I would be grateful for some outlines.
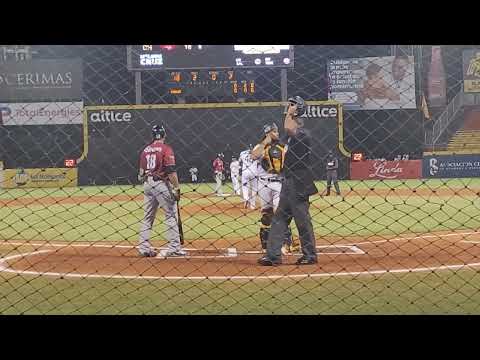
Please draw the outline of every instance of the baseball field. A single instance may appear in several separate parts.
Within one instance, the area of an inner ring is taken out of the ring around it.
[[[245,210],[239,196],[216,197],[212,193],[215,184],[182,185],[181,213],[188,257],[170,259],[137,257],[136,248],[140,221],[143,216],[143,196],[141,186],[80,187],[57,189],[0,189],[0,314],[335,314],[411,314],[480,313],[480,231],[480,179],[440,180],[341,181],[342,196],[317,194],[311,198],[311,210],[320,263],[301,267],[293,265],[299,254],[284,255],[284,265],[279,267],[261,267],[255,263],[261,253],[258,238],[259,210]],[[157,215],[152,240],[156,248],[164,248],[162,212]],[[321,193],[326,185],[320,181],[317,185]],[[298,243],[298,234],[293,224],[294,237]]]

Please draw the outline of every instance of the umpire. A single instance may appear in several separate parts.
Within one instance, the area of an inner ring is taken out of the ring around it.
[[[308,131],[303,127],[304,123],[301,117],[306,111],[306,105],[302,97],[296,96],[289,99],[289,105],[284,122],[284,127],[288,137],[288,149],[285,157],[284,170],[284,182],[281,190],[279,204],[272,221],[272,225],[267,242],[267,254],[259,259],[258,263],[263,266],[273,266],[282,264],[281,249],[284,242],[284,236],[293,218],[298,230],[303,256],[297,260],[296,265],[305,265],[318,263],[313,228],[309,211],[309,196],[318,192],[313,180],[313,175],[311,171],[311,137]]]
[[[338,177],[337,173],[338,167],[338,159],[334,156],[332,151],[329,151],[327,157],[326,172],[327,170],[327,187],[326,196],[330,195],[331,186],[332,182],[333,182],[337,195],[340,195],[340,190],[338,182]]]

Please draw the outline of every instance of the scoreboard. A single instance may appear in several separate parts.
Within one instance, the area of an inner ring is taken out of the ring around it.
[[[294,52],[293,45],[132,45],[127,47],[127,66],[129,70],[134,71],[157,70],[175,70],[188,69],[195,70],[203,69],[266,68],[283,68],[294,67]]]
[[[245,97],[254,96],[256,89],[255,74],[251,71],[241,71],[220,69],[218,70],[207,70],[169,71],[168,76],[168,90],[170,94],[180,96],[220,96]]]

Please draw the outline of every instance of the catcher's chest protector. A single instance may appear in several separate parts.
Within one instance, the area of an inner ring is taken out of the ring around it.
[[[286,152],[286,146],[280,143],[276,143],[274,144],[269,144],[265,147],[263,160],[262,165],[267,172],[270,173],[279,174],[283,168],[284,161]]]

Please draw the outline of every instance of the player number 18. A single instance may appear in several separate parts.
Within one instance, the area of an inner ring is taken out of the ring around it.
[[[148,154],[147,156],[146,154],[147,166],[147,170],[151,170],[155,168],[156,162],[156,155],[154,154]]]

